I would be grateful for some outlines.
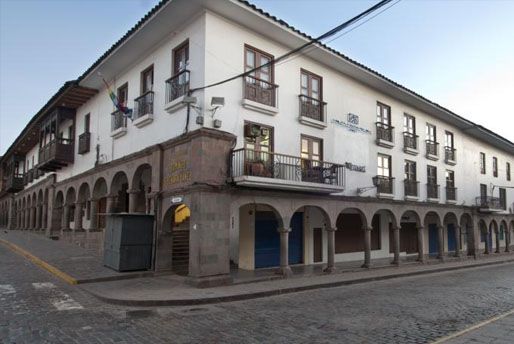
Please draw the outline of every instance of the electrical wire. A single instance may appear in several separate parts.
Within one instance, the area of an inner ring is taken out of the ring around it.
[[[383,0],[378,3],[343,23],[323,34],[290,51],[267,63],[256,67],[252,69],[224,80],[207,85],[191,89],[189,95],[196,91],[202,90],[223,84],[251,74],[258,70],[275,64],[301,51],[311,45],[316,44],[321,44],[321,41],[334,35],[349,26],[365,17],[391,2],[394,0]]]

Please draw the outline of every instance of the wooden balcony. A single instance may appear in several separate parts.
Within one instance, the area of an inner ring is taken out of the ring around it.
[[[74,147],[73,140],[60,138],[52,141],[45,146],[39,149],[39,163],[38,168],[43,171],[55,171],[70,164],[74,162]]]
[[[278,90],[278,86],[267,81],[259,79],[249,75],[245,77],[243,85],[244,85],[244,99],[253,102],[269,107],[273,108],[277,108]]]
[[[91,135],[90,132],[85,132],[80,135],[79,134],[78,147],[78,154],[85,154],[89,152],[90,150],[90,139]]]
[[[478,208],[479,212],[484,213],[490,213],[499,212],[503,211],[503,209],[500,199],[501,198],[489,196],[478,196],[480,197],[476,197],[476,205]]]
[[[17,174],[15,175],[11,175],[7,177],[5,191],[11,193],[15,193],[20,191],[23,190],[24,186],[24,178],[22,174]]]
[[[343,191],[345,186],[345,166],[327,162],[313,160],[271,152],[258,151],[249,149],[239,149],[232,152],[232,162],[231,171],[233,180],[237,185],[253,187],[305,191],[321,193],[333,193]]]

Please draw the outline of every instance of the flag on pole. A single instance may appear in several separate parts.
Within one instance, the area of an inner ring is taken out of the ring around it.
[[[111,88],[104,78],[99,74],[102,78],[102,80],[106,87],[110,98],[117,110],[118,110],[123,113],[126,117],[132,118],[132,109],[128,108],[124,103],[120,102],[118,98],[112,90]]]

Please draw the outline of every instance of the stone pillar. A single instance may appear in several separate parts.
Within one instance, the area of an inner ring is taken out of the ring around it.
[[[74,220],[74,230],[77,231],[81,231],[83,228],[82,224],[83,220],[82,214],[82,210],[84,206],[84,202],[77,202],[75,203]]]
[[[98,221],[98,200],[96,199],[90,199],[90,225],[89,230],[91,230],[93,231],[97,229]]]
[[[128,190],[127,193],[128,193],[129,201],[129,213],[136,213],[137,207],[138,195],[140,191],[138,190]]]
[[[490,244],[489,239],[489,232],[488,230],[485,234],[485,245],[484,254],[490,254],[489,249]]]
[[[438,226],[438,254],[437,258],[441,260],[444,260],[444,227],[442,226]]]
[[[394,254],[394,258],[392,264],[397,265],[401,264],[400,263],[400,228],[398,227],[394,227],[393,230],[393,238]]]
[[[35,220],[35,229],[37,230],[41,229],[41,215],[42,217],[41,210],[41,206],[39,205],[37,205],[35,211],[36,211]]]
[[[327,259],[327,265],[325,269],[324,268],[324,272],[328,273],[332,273],[334,271],[335,267],[335,232],[338,228],[332,228],[328,227],[326,228],[327,234],[327,252],[328,250]]]
[[[511,238],[511,231],[508,229],[504,229],[505,235],[505,240],[506,244],[505,248],[505,252],[510,252]]]
[[[64,205],[63,206],[62,221],[61,226],[61,230],[65,230],[63,231],[69,230],[69,215],[70,209],[69,205],[66,204]]]
[[[48,203],[43,203],[42,210],[42,227],[40,227],[44,230],[46,230],[48,226]]]
[[[455,226],[455,246],[456,244],[455,253],[455,257],[460,257],[461,255],[461,227],[459,226]]]
[[[500,253],[500,243],[499,230],[495,230],[495,240],[496,248],[495,253]]]
[[[366,227],[362,230],[364,230],[364,264],[361,266],[364,268],[370,268],[371,266],[371,232],[373,228],[371,227]]]
[[[417,226],[417,231],[418,251],[418,258],[417,260],[422,263],[426,262],[425,261],[424,248],[424,234],[423,230],[424,228],[423,226],[419,226],[418,228]]]
[[[279,228],[278,231],[280,235],[280,265],[279,274],[280,274],[286,277],[292,275],[292,272],[289,265],[289,248],[288,243],[289,233],[291,230],[291,228]]]
[[[35,229],[35,207],[30,207],[29,210],[29,229],[31,230]]]
[[[113,213],[114,211],[115,201],[115,197],[111,195],[107,195],[109,196],[106,196],[106,212],[109,213]]]

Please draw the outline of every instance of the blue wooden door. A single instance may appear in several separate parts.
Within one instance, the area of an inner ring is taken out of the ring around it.
[[[293,216],[291,222],[291,231],[289,234],[289,264],[298,264],[303,262],[303,212],[296,212]]]
[[[438,254],[438,232],[437,225],[433,224],[429,224],[429,254],[431,255]]]
[[[280,235],[278,232],[278,222],[273,212],[256,212],[255,215],[255,268],[259,268],[279,266],[280,264]]]
[[[448,224],[447,229],[448,250],[450,252],[454,252],[456,249],[455,230],[454,225],[452,224]]]

